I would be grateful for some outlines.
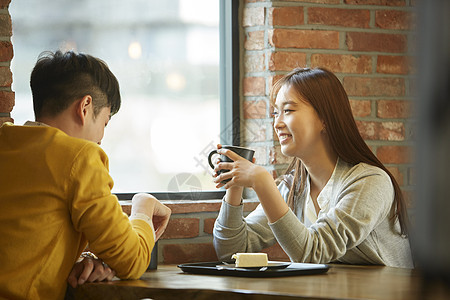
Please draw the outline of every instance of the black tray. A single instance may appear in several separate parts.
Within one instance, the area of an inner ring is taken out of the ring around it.
[[[248,277],[275,277],[290,276],[309,275],[326,273],[330,267],[325,264],[297,263],[291,263],[284,268],[269,268],[265,269],[257,268],[235,268],[229,267],[223,268],[224,262],[218,261],[213,262],[193,263],[181,264],[177,266],[184,272],[195,274],[229,276]],[[271,263],[278,263],[283,264],[286,262],[268,262]],[[233,262],[225,262],[225,264],[230,263],[235,263]]]

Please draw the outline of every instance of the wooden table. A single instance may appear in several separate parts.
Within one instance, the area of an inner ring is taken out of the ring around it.
[[[450,299],[449,290],[442,284],[425,283],[418,271],[406,269],[376,266],[331,265],[330,270],[326,274],[271,278],[249,278],[225,276],[199,275],[184,273],[174,265],[160,265],[157,270],[146,272],[140,280],[116,281],[105,283],[90,283],[82,285],[74,291],[73,299],[212,299],[216,300],[225,299],[333,299],[441,299]]]

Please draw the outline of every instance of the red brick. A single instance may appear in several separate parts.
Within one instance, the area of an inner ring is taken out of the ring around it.
[[[398,34],[377,33],[361,32],[348,32],[346,35],[346,41],[348,50],[353,51],[381,52],[394,53],[403,53],[407,51],[407,39],[406,35]]]
[[[189,213],[198,212],[218,212],[222,204],[222,200],[218,200],[200,201],[188,201],[184,200],[172,201],[161,201],[172,210],[172,215],[177,214]],[[124,213],[130,216],[131,210],[131,201],[129,200],[127,201],[120,201],[121,206]],[[255,209],[259,202],[248,201],[244,201],[244,211],[252,211]]]
[[[196,262],[217,261],[218,259],[213,246],[212,243],[202,243],[200,244],[171,244],[163,246],[163,263],[168,264],[174,264]]]
[[[13,119],[10,117],[0,117],[0,127],[3,123],[7,122],[14,123],[14,119]]]
[[[10,61],[13,57],[13,47],[10,41],[0,41],[0,60],[1,62],[5,62]]]
[[[264,53],[258,53],[254,54],[254,53],[250,54],[247,52],[244,57],[244,71],[247,72],[261,72],[265,70],[265,57]]]
[[[12,0],[0,0],[0,8],[4,8],[8,7],[11,1]]]
[[[256,122],[248,120],[245,123],[244,128],[241,128],[241,138],[244,137],[244,142],[248,143],[259,142],[265,142],[266,140],[266,136],[267,126],[263,125],[265,120],[258,119]],[[261,160],[257,159],[259,165],[260,163],[261,165]]]
[[[244,96],[256,96],[265,95],[265,78],[263,77],[245,77],[243,80],[243,92]]]
[[[166,229],[160,239],[190,238],[195,237],[199,235],[199,219],[195,218],[171,218]]]
[[[242,26],[244,27],[255,26],[259,26],[264,25],[264,15],[265,17],[264,11],[264,7],[249,7],[243,9],[243,19]]]
[[[375,23],[376,27],[384,29],[401,30],[409,30],[416,26],[413,23],[413,14],[410,12],[394,10],[379,10],[381,11],[376,11],[375,16]]]
[[[269,65],[269,71],[290,71],[297,67],[306,67],[306,54],[298,52],[272,52],[270,56]]]
[[[170,208],[173,214],[181,213],[202,212],[214,212],[219,211],[221,205],[221,201],[212,201],[208,202],[196,201],[185,201],[182,200],[178,201],[162,202]]]
[[[378,134],[379,140],[394,141],[401,141],[405,140],[405,130],[404,123],[400,122],[381,122],[379,127]]]
[[[268,85],[271,87],[273,87],[274,84],[284,76],[280,74],[279,75],[269,76],[268,77]]]
[[[339,49],[339,32],[335,31],[317,30],[305,30],[283,29],[274,29],[269,36],[269,41],[272,46],[280,48],[302,48],[309,49],[313,48],[322,49]]]
[[[414,208],[414,193],[412,191],[402,190],[402,194],[406,204],[407,209],[408,208]]]
[[[399,141],[403,141],[405,138],[405,131],[404,124],[400,122],[381,122],[361,121],[357,120],[356,123],[363,139],[368,140],[376,140]]]
[[[267,117],[267,106],[265,101],[263,100],[260,100],[256,101],[246,101],[243,103],[243,107],[244,119],[263,119]]]
[[[354,117],[366,117],[371,115],[371,101],[367,100],[350,100],[349,99],[353,114]]]
[[[280,146],[276,146],[270,149],[269,160],[270,164],[287,164],[291,162],[292,158],[290,157],[288,157],[282,154]]]
[[[268,248],[262,250],[261,252],[267,253],[268,257],[269,260],[276,261],[290,261],[289,257],[288,256],[281,247],[278,243],[277,243],[272,246]]]
[[[0,36],[8,36],[8,37],[12,35],[12,26],[11,19],[10,15],[5,14],[1,14],[3,15],[0,15]]]
[[[377,148],[376,154],[382,163],[387,164],[404,164],[411,163],[412,151],[411,147],[407,146],[381,146]]]
[[[335,73],[353,73],[366,74],[371,73],[372,69],[372,60],[370,56],[364,55],[347,55],[325,54],[311,54],[311,67],[324,67]]]
[[[308,3],[325,4],[339,4],[340,2],[340,0],[289,0],[292,2]]]
[[[250,147],[255,151],[254,159],[255,157],[255,162],[260,165],[267,165],[268,163],[268,154],[267,147],[263,145],[261,146],[254,146]],[[260,127],[262,123],[263,125],[265,120],[261,120],[260,125]],[[252,141],[250,140],[250,142],[254,142]]]
[[[345,89],[349,96],[403,96],[405,93],[405,83],[403,78],[381,78],[359,77],[344,77],[343,84]]]
[[[404,56],[384,56],[380,55],[377,59],[377,67],[376,69],[377,73],[392,74],[408,74],[412,72],[412,62],[410,57]]]
[[[387,168],[391,173],[394,177],[398,184],[401,186],[404,184],[404,178],[402,173],[399,169],[398,167],[387,167]]]
[[[211,234],[213,233],[214,224],[216,219],[214,218],[209,218],[204,220],[204,230],[202,230],[206,233]]]
[[[311,24],[332,25],[335,26],[352,27],[359,28],[369,28],[370,14],[369,10],[349,9],[334,8],[318,7],[309,7],[308,10],[308,23]]]
[[[221,200],[199,201],[190,201],[180,200],[178,201],[163,201],[164,204],[170,208],[173,214],[185,213],[200,212],[216,212],[220,210],[221,204]],[[121,201],[122,210],[129,216],[131,212],[131,201]]]
[[[269,26],[289,26],[304,25],[304,11],[303,7],[276,7],[270,9],[269,14]]]
[[[378,100],[377,103],[377,117],[382,118],[407,118],[411,117],[412,105],[411,101],[401,100]]]
[[[345,5],[346,4],[359,5],[370,5],[389,6],[405,6],[406,4],[406,0],[344,0]]]
[[[0,91],[0,112],[11,112],[15,104],[15,94],[14,92],[4,91]]]
[[[374,122],[368,122],[356,120],[356,124],[361,135],[364,140],[376,140],[377,138],[377,124]]]
[[[244,43],[244,48],[247,50],[262,50],[265,48],[264,45],[264,31],[252,31],[246,33]]]
[[[11,86],[12,82],[12,75],[11,71],[9,67],[0,67],[0,86],[3,87],[7,87]]]

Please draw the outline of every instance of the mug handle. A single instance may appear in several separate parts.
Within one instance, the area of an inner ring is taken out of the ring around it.
[[[218,154],[217,151],[218,150],[213,150],[209,153],[208,158],[208,162],[212,169],[214,169],[215,166],[214,165],[211,160],[211,159],[214,154]]]

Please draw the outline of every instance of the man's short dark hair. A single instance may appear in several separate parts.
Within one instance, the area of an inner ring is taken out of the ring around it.
[[[98,114],[103,107],[111,107],[111,116],[118,112],[121,104],[121,99],[118,81],[105,62],[93,56],[81,53],[77,53],[70,51],[64,53],[58,50],[54,53],[50,52],[44,52],[40,54],[37,62],[31,74],[30,82],[33,98],[34,111],[36,119],[43,117],[54,117],[66,109],[76,100],[88,95],[92,96],[94,109],[94,117]]]

